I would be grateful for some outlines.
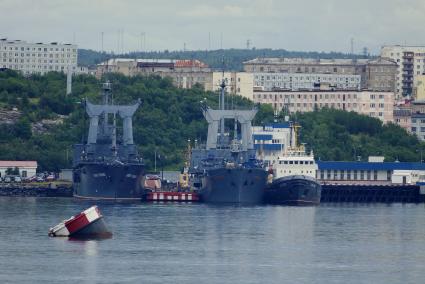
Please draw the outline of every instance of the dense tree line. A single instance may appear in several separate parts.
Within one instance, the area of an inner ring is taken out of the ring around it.
[[[240,71],[243,69],[243,62],[249,60],[260,57],[297,57],[320,58],[324,59],[331,58],[359,58],[362,56],[335,52],[314,52],[288,51],[284,49],[254,49],[227,49],[213,50],[177,51],[161,51],[135,52],[124,54],[115,54],[90,50],[80,49],[78,51],[78,64],[85,66],[95,65],[108,59],[117,57],[128,58],[162,59],[197,59],[208,64],[211,67],[215,69],[222,69],[223,67],[227,70]]]
[[[425,154],[425,143],[419,141],[416,136],[408,133],[402,128],[392,123],[384,124],[377,118],[372,118],[352,112],[330,109],[324,109],[317,111],[294,115],[293,118],[297,120],[301,125],[301,141],[307,143],[307,147],[314,150],[316,158],[323,160],[343,160],[347,161],[358,160],[367,161],[368,156],[372,156],[376,155],[385,156],[385,161],[414,161],[419,162],[421,159],[421,153]]]

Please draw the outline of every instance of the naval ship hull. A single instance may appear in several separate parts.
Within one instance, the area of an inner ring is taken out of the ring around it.
[[[321,185],[313,178],[307,176],[299,175],[295,175],[293,176],[288,176],[276,179],[265,189],[264,200],[267,203],[274,204],[297,205],[317,205],[320,203],[321,193]]]
[[[74,169],[74,197],[82,199],[107,200],[138,201],[142,199],[144,192],[142,186],[142,182],[144,171],[144,165],[138,164],[117,164],[95,163],[83,163]]]
[[[208,170],[203,179],[201,193],[201,200],[207,203],[247,203],[254,204],[261,203],[263,199],[263,195],[267,177],[267,172],[260,168],[219,168]]]

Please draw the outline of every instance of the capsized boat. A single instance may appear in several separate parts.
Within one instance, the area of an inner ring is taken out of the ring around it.
[[[68,219],[63,221],[57,225],[49,229],[48,235],[51,237],[95,237],[104,238],[111,237],[112,234],[107,227],[103,219],[103,216],[97,206],[95,205]]]

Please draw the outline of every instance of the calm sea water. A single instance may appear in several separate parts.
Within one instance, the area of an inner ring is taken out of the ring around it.
[[[63,238],[49,238],[47,234],[48,228],[88,207],[89,203],[76,202],[70,199],[16,198],[0,198],[0,283],[204,283],[425,283],[425,205],[399,204],[388,205],[324,204],[314,207],[256,206],[215,206],[200,204],[98,204],[115,236],[106,240],[74,241]]]

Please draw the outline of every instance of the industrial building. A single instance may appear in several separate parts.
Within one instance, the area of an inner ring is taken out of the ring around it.
[[[334,161],[317,161],[319,170],[316,178],[323,182],[353,183],[378,184],[414,184],[419,181],[424,179],[425,175],[425,163],[415,162],[383,162],[383,157],[381,162],[356,162]]]

